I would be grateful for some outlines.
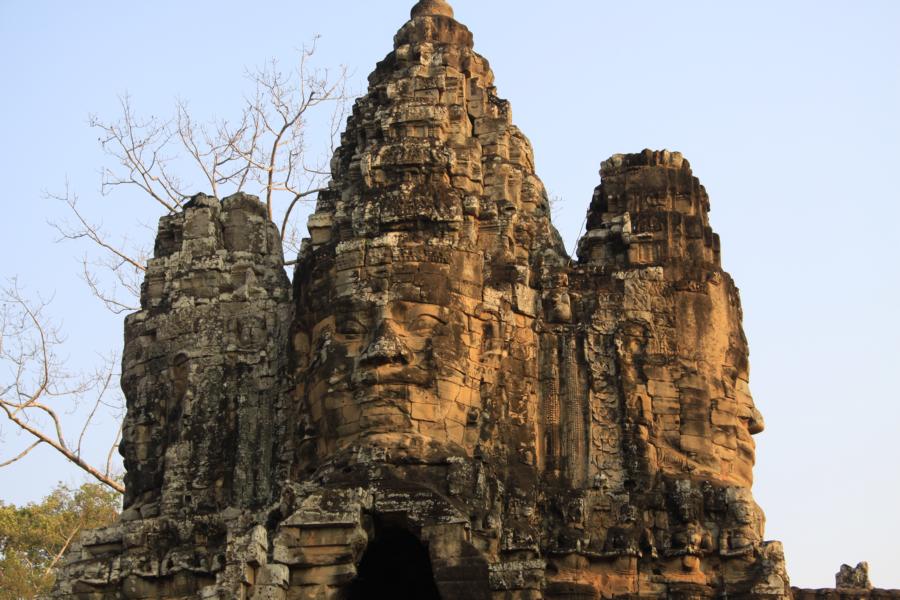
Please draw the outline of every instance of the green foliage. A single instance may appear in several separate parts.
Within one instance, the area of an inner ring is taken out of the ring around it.
[[[75,541],[82,530],[104,526],[114,522],[118,515],[120,506],[120,495],[103,485],[87,483],[76,489],[61,484],[39,503],[33,503],[20,507],[0,502],[0,600],[31,600],[45,597],[52,587],[55,576],[55,568],[65,550]]]

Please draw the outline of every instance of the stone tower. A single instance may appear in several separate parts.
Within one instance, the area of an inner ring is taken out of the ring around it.
[[[123,378],[128,407],[121,449],[127,468],[125,510],[117,526],[87,533],[66,560],[54,597],[68,599],[403,599],[785,598],[790,596],[780,544],[763,540],[764,519],[751,494],[755,435],[764,425],[749,393],[747,349],[737,289],[720,265],[718,238],[708,226],[708,195],[679,153],[646,151],[605,161],[576,259],[569,258],[551,221],[547,194],[535,171],[532,149],[497,92],[488,62],[474,51],[472,35],[443,0],[420,0],[369,80],[368,93],[357,101],[332,162],[332,182],[320,195],[291,284],[285,274],[278,235],[257,199],[242,194],[221,201],[199,194],[180,213],[163,219],[142,292],[141,311],[127,318]]]

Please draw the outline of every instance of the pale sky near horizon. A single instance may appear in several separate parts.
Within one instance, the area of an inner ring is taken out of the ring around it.
[[[551,194],[562,198],[554,220],[571,250],[578,235],[603,160],[613,153],[663,147],[683,152],[710,193],[713,226],[722,237],[723,263],[740,287],[751,354],[751,387],[768,429],[758,437],[755,497],[768,516],[767,538],[783,540],[793,585],[830,587],[840,564],[868,560],[876,586],[900,588],[900,383],[900,249],[900,2],[892,0],[618,1],[455,0],[456,17],[473,31],[477,50],[491,61],[500,95],[511,102],[514,120],[534,144],[538,171]],[[16,276],[29,290],[55,296],[52,308],[67,334],[72,364],[89,366],[95,353],[121,348],[121,320],[100,309],[77,277],[78,259],[88,248],[56,243],[46,220],[61,215],[59,204],[42,199],[42,191],[61,191],[67,178],[88,212],[111,229],[146,239],[158,213],[140,197],[103,198],[98,194],[100,166],[107,164],[86,121],[90,112],[115,119],[118,95],[128,91],[141,115],[168,115],[179,97],[201,118],[235,114],[246,86],[243,72],[274,57],[291,61],[295,48],[320,33],[318,64],[350,66],[356,91],[364,91],[366,75],[391,48],[393,34],[407,18],[413,0],[322,2],[257,1],[53,2],[45,0],[0,0],[0,133],[0,173],[4,185],[0,226],[0,279]],[[46,450],[0,472],[0,501],[20,503],[41,498],[57,480],[79,482],[81,477]],[[23,441],[0,421],[0,463]]]

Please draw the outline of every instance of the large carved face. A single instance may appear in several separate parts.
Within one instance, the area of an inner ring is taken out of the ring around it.
[[[667,458],[663,466],[673,473],[683,472],[686,466],[709,479],[730,485],[751,486],[756,444],[752,436],[765,429],[762,417],[756,407],[749,388],[749,372],[747,345],[741,330],[741,318],[736,292],[729,280],[720,278],[688,290],[675,291],[676,350],[682,367],[676,372],[669,369],[652,369],[648,386],[662,431],[660,445]],[[674,418],[668,414],[676,406],[678,411]]]
[[[496,318],[479,308],[480,302],[453,290],[460,260],[450,259],[441,262],[393,261],[378,267],[357,269],[355,282],[334,303],[313,314],[305,333],[308,359],[302,378],[305,382],[303,402],[319,440],[318,455],[326,455],[364,436],[376,436],[387,445],[433,440],[471,451],[476,439],[474,424],[481,409],[480,387],[484,371],[497,353],[489,351],[496,337]],[[393,248],[394,256],[416,254],[415,248]]]

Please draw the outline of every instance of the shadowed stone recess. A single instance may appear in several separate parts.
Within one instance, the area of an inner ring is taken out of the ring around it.
[[[291,283],[285,274],[279,235],[258,199],[243,194],[221,200],[198,194],[180,213],[163,218],[142,291],[141,310],[126,319],[122,382],[128,405],[121,447],[127,471],[124,513],[116,526],[86,532],[67,554],[53,597],[68,600],[195,598],[293,600],[371,598],[507,599],[900,598],[900,592],[871,589],[866,565],[842,568],[835,590],[790,590],[781,544],[764,539],[764,515],[751,494],[756,435],[765,427],[750,393],[748,354],[738,290],[721,267],[719,240],[708,224],[709,198],[684,157],[671,151],[616,155],[603,163],[575,260],[568,256],[550,218],[548,195],[536,173],[531,143],[513,123],[510,103],[499,97],[488,61],[474,52],[472,35],[443,0],[420,0],[394,39],[394,48],[370,75],[368,93],[356,102],[331,164],[331,183],[319,196]]]

